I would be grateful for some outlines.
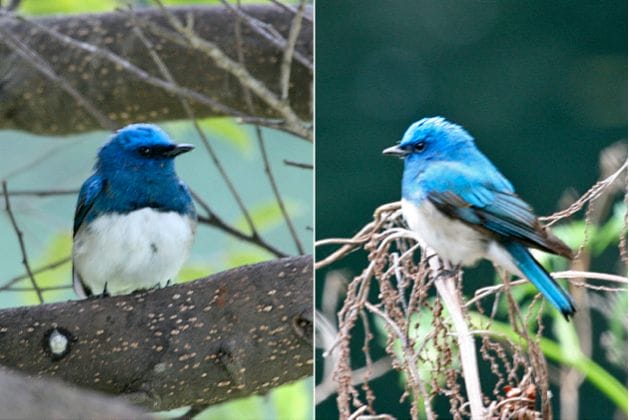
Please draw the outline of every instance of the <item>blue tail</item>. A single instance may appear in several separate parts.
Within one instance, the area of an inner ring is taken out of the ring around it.
[[[549,300],[564,316],[568,320],[576,311],[572,297],[559,285],[537,261],[532,256],[526,247],[518,243],[510,242],[512,243],[503,243],[503,245],[513,258],[515,264],[529,281],[531,281],[547,300]]]

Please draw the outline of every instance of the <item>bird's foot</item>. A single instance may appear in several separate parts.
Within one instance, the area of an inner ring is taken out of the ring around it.
[[[110,296],[110,294],[107,289],[107,283],[105,283],[103,290],[101,294],[97,295],[98,298],[105,298]]]

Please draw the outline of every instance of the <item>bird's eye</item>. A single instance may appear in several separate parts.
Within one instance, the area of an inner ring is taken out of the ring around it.
[[[141,155],[145,156],[149,156],[151,153],[151,149],[148,147],[140,147],[138,151]]]
[[[420,152],[424,150],[426,145],[424,141],[421,141],[417,143],[413,146],[413,151],[416,152]]]

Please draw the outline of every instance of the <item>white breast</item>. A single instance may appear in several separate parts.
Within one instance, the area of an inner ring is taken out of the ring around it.
[[[442,214],[433,204],[426,200],[418,206],[409,201],[402,199],[401,205],[403,214],[410,228],[418,234],[426,244],[435,250],[440,257],[454,264],[471,265],[486,255],[488,243],[478,232],[461,222],[452,219]]]
[[[110,295],[126,294],[141,289],[149,289],[156,286],[165,286],[169,280],[174,280],[187,258],[194,239],[195,221],[189,217],[175,212],[159,212],[150,208],[144,208],[125,215],[113,214],[99,216],[88,225],[80,228],[74,238],[73,255],[74,270],[94,294],[101,294],[106,289]]]

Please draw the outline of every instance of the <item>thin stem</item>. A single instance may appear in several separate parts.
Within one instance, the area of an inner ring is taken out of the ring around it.
[[[39,274],[46,271],[54,269],[71,261],[71,257],[68,256],[58,260],[50,263],[32,271],[33,275]],[[11,290],[12,286],[22,280],[29,278],[28,274],[20,275],[11,279],[4,285],[0,287],[0,291]],[[40,289],[45,291],[45,288]]]
[[[73,189],[68,189],[64,190],[13,190],[7,193],[11,196],[26,196],[45,197],[49,196],[70,195],[75,195],[79,193],[79,190]],[[1,193],[4,195],[4,192]]]
[[[256,233],[248,235],[236,229],[224,222],[221,218],[217,216],[198,194],[191,190],[191,194],[196,202],[206,213],[208,217],[198,216],[198,221],[201,223],[207,224],[218,228],[239,239],[249,242],[262,248],[279,258],[285,257],[288,255],[281,251],[266,242]]]
[[[32,284],[40,303],[44,302],[42,293],[36,281],[33,273],[30,267],[22,233],[18,226],[10,205],[10,201],[7,186],[6,180],[2,180],[2,187],[3,193],[5,200],[5,207],[18,240],[20,249],[22,256],[22,262],[25,267]]]
[[[228,72],[238,79],[240,83],[248,88],[254,93],[272,109],[279,113],[286,121],[287,124],[295,134],[311,142],[313,141],[311,125],[300,119],[291,107],[274,93],[261,81],[257,79],[243,66],[229,57],[214,43],[197,36],[195,32],[189,27],[182,24],[177,17],[172,14],[163,4],[160,0],[155,0],[167,18],[169,22],[175,29],[180,36],[173,37],[167,30],[161,30],[161,35],[177,43],[181,44],[181,35],[187,41],[186,45],[196,50],[201,52],[213,60],[218,67]]]
[[[221,0],[221,3],[231,11],[256,33],[283,51],[286,47],[286,40],[273,26],[259,20],[247,14],[239,7],[234,7],[232,4],[225,0]],[[313,69],[313,65],[311,61],[298,51],[295,51],[294,56],[297,61],[312,71]],[[309,20],[308,16],[304,16],[305,20]]]
[[[72,289],[73,285],[65,285],[61,286],[54,286],[42,287],[39,289],[43,292],[46,291],[50,291],[65,290]],[[22,292],[33,291],[33,288],[29,287],[24,287],[14,286],[16,287],[12,287],[5,289],[2,290],[5,292]]]
[[[282,60],[280,75],[280,90],[281,94],[280,97],[283,102],[288,100],[289,87],[290,83],[291,66],[298,37],[301,30],[302,20],[305,4],[305,0],[301,0],[297,12],[293,18]]]
[[[311,170],[315,167],[312,164],[306,163],[297,162],[285,159],[284,158],[283,163],[288,166],[291,166],[303,169],[307,169]]]
[[[271,169],[262,133],[260,128],[256,126],[256,133],[260,149],[264,164],[265,172],[266,174],[281,212],[289,230],[298,252],[300,255],[304,255],[304,250],[292,221],[287,211]]]
[[[297,13],[297,10],[292,6],[281,2],[277,0],[271,0],[272,3],[278,6],[283,9],[295,14]],[[304,20],[309,21],[307,22],[312,22],[312,18],[309,16],[304,16]]]

